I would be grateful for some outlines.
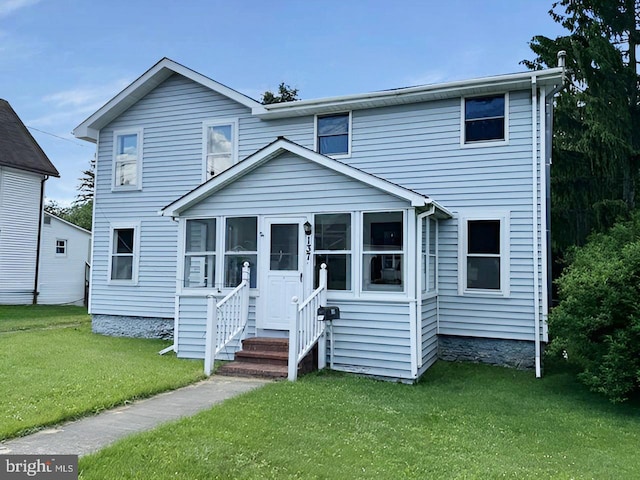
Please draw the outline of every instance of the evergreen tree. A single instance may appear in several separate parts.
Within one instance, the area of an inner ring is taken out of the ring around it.
[[[276,95],[270,91],[266,91],[262,96],[261,100],[263,104],[268,104],[288,102],[295,101],[299,100],[298,95],[298,89],[291,87],[283,82],[278,86],[278,95]]]
[[[530,45],[537,58],[522,63],[533,69],[556,66],[556,52],[564,49],[567,53],[568,86],[556,100],[554,127],[555,132],[551,183],[552,187],[552,243],[556,253],[563,252],[570,245],[581,245],[592,230],[604,231],[619,217],[635,207],[635,197],[639,178],[640,124],[638,93],[640,78],[637,73],[636,48],[640,35],[636,21],[640,12],[640,0],[561,0],[553,3],[550,13],[553,19],[568,30],[568,35],[552,39],[542,36],[533,37]]]

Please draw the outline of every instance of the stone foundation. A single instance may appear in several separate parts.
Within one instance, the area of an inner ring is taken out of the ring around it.
[[[136,337],[135,338],[173,339],[174,319],[170,318],[146,317],[138,317],[111,315],[102,315],[94,314],[92,317],[92,332],[109,336]]]
[[[438,358],[447,361],[464,361],[509,367],[526,370],[535,368],[535,346],[533,341],[493,339],[438,335]]]

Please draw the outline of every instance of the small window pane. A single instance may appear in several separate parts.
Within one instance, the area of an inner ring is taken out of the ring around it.
[[[369,291],[403,291],[403,275],[402,273],[403,259],[403,254],[390,254],[386,255],[376,254],[365,254],[363,257],[363,289]]]
[[[132,276],[133,260],[133,255],[129,255],[125,256],[112,256],[112,265],[111,278],[114,280],[130,280],[134,277]]]
[[[298,270],[299,266],[298,257],[299,257],[298,248],[298,234],[299,226],[296,224],[271,224],[271,231],[270,266],[270,269],[275,271],[280,270],[284,270],[291,271]]]
[[[225,287],[234,288],[238,286],[242,280],[242,270],[244,262],[249,262],[250,266],[250,288],[256,288],[257,284],[257,254],[232,255],[228,254],[225,257],[225,269],[224,273],[225,281]]]
[[[186,245],[186,252],[211,252],[215,251],[216,237],[216,223],[215,219],[205,219],[201,220],[187,220]]]
[[[364,220],[363,245],[365,251],[402,250],[403,244],[403,217],[402,212],[382,212],[380,213],[364,213]]]
[[[497,118],[495,119],[468,121],[466,123],[465,137],[468,142],[488,140],[495,140],[504,139],[504,118]]]
[[[116,156],[117,160],[122,161],[133,161],[137,160],[137,134],[129,134],[125,135],[117,135],[117,149]]]
[[[114,253],[123,254],[133,254],[134,244],[134,229],[118,229],[114,231],[115,240]]]
[[[468,253],[473,254],[500,254],[500,220],[483,220],[479,221],[468,221]]]
[[[437,225],[436,220],[430,219],[429,224],[429,254],[436,255],[436,249],[437,241],[436,237],[437,229]]]
[[[436,262],[437,260],[435,256],[429,256],[428,289],[430,291],[434,291],[436,288]]]
[[[247,217],[245,218],[228,218],[226,222],[226,230],[225,247],[227,252],[241,252],[246,251],[253,252],[257,251],[257,217]]]
[[[116,186],[137,185],[137,164],[134,160],[133,162],[127,161],[117,161],[116,166]]]
[[[341,115],[326,116],[318,118],[318,135],[324,136],[327,135],[333,135],[348,134],[348,122],[349,114],[339,114]]]
[[[319,153],[327,155],[345,154],[348,153],[348,135],[333,136],[319,137]]]
[[[194,255],[185,257],[184,280],[184,286],[192,288],[199,287],[214,287],[215,271],[215,255]]]
[[[319,285],[319,275],[320,267],[324,262],[327,266],[327,288],[330,290],[351,290],[351,254],[329,254],[327,255],[319,254],[315,256],[314,267],[314,285],[316,289]]]
[[[500,290],[500,257],[467,257],[467,288],[482,289],[491,289]]]
[[[351,230],[351,214],[325,214],[325,215],[315,215],[314,237],[316,250],[351,250],[351,240],[350,236]]]
[[[504,117],[505,105],[505,97],[501,94],[500,96],[466,99],[466,106],[465,119],[467,120],[492,117]]]
[[[56,254],[59,255],[64,255],[66,252],[66,240],[57,240],[56,243]]]

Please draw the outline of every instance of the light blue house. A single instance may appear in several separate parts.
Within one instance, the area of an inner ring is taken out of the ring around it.
[[[320,366],[327,360],[334,369],[405,381],[415,380],[438,359],[465,359],[540,369],[540,351],[546,337],[549,274],[548,189],[551,142],[552,97],[562,85],[562,68],[316,100],[263,105],[165,57],[75,129],[75,136],[97,143],[96,182],[90,308],[95,332],[136,336],[173,336],[176,355],[188,358],[229,358],[240,349],[240,338],[289,338],[289,365],[296,364],[318,341]],[[340,316],[327,327],[317,320],[317,306],[339,306]]]

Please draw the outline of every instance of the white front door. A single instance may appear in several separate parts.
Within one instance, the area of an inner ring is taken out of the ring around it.
[[[304,280],[303,275],[305,261],[304,244],[303,240],[305,236],[303,226],[306,218],[302,217],[288,218],[266,218],[266,239],[265,246],[268,250],[268,262],[265,281],[266,290],[263,301],[263,317],[262,328],[269,329],[288,330],[293,314],[292,297],[296,296],[302,301]]]

